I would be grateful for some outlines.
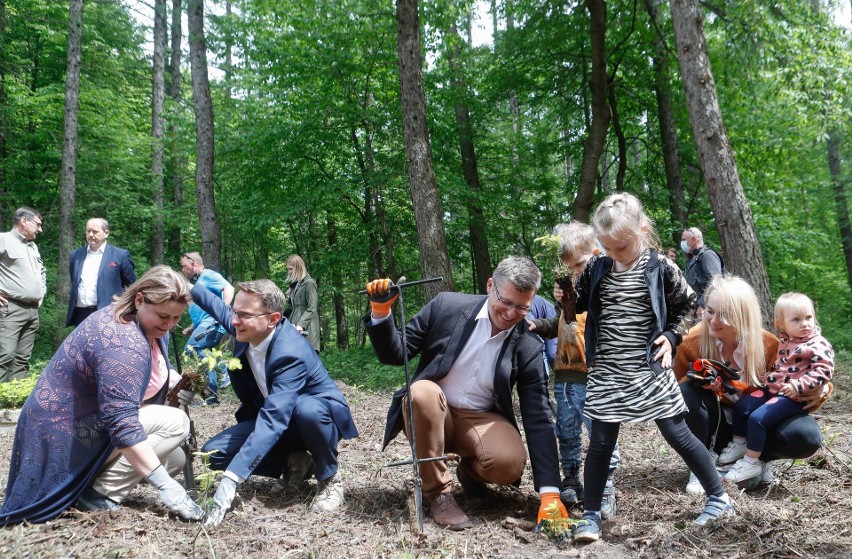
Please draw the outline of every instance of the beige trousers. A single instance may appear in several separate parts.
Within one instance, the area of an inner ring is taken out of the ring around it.
[[[159,405],[148,405],[140,408],[139,420],[148,436],[148,440],[162,464],[172,477],[181,471],[185,462],[185,454],[179,445],[188,438],[190,425],[188,415],[178,408]],[[143,477],[136,472],[120,450],[115,449],[108,458],[105,466],[92,485],[97,492],[117,502],[121,502]]]

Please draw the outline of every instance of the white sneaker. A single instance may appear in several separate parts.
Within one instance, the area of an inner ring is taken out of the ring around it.
[[[331,478],[319,482],[317,494],[313,501],[311,508],[314,512],[334,512],[344,503],[345,491],[344,485],[340,475],[335,473]]]
[[[717,460],[717,464],[722,465],[734,463],[743,457],[746,452],[746,444],[744,440],[741,444],[732,440],[725,448],[719,456]]]
[[[698,479],[694,473],[690,471],[689,479],[686,488],[686,493],[693,495],[700,495],[705,493],[705,491]]]
[[[770,462],[766,462],[763,467],[761,474],[761,483],[767,485],[771,485],[774,481],[774,476],[772,468]]]
[[[763,468],[765,463],[759,459],[754,462],[747,461],[744,457],[734,464],[730,471],[727,472],[724,477],[727,480],[737,483],[745,481],[762,475]]]

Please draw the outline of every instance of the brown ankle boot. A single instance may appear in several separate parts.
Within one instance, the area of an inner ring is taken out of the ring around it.
[[[431,501],[430,508],[430,512],[433,519],[436,524],[447,528],[451,530],[462,530],[471,526],[470,520],[459,507],[450,492],[440,494]]]

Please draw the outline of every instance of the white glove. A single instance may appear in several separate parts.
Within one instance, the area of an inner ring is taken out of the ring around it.
[[[194,391],[186,389],[178,391],[177,399],[180,405],[185,406],[189,406],[193,401],[195,397]]]
[[[161,499],[167,508],[187,520],[201,520],[204,515],[203,510],[190,498],[185,489],[170,476],[161,464],[147,476],[147,481],[159,491]]]
[[[210,510],[207,513],[207,517],[204,523],[205,527],[216,527],[221,523],[235,496],[237,486],[237,482],[228,476],[223,476],[218,487],[213,499],[214,503]]]

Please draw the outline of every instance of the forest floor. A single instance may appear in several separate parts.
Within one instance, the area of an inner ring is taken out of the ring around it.
[[[380,446],[390,394],[343,386],[360,431],[360,437],[340,444],[340,459],[348,491],[345,505],[334,515],[320,515],[309,510],[315,484],[312,479],[300,490],[288,490],[277,480],[253,476],[239,488],[235,506],[218,529],[207,531],[200,524],[183,522],[169,515],[150,486],[138,486],[118,512],[82,513],[72,510],[49,523],[0,529],[0,557],[31,558],[87,557],[108,558],[145,557],[253,558],[494,557],[516,558],[567,557],[596,559],[669,558],[852,558],[852,374],[838,371],[834,396],[816,415],[825,433],[825,447],[809,460],[774,462],[775,484],[747,494],[728,484],[738,514],[711,528],[699,528],[691,522],[703,506],[704,499],[684,493],[688,470],[666,445],[653,424],[625,425],[620,436],[622,459],[616,478],[619,508],[615,519],[604,524],[603,539],[587,546],[555,541],[529,530],[524,521],[535,521],[538,505],[528,466],[520,489],[491,487],[487,499],[468,500],[456,484],[455,496],[475,524],[464,532],[443,531],[426,518],[424,535],[414,537],[411,533],[405,485],[411,474],[410,467],[383,467],[389,462],[410,456],[402,436],[381,453]],[[220,406],[190,408],[201,442],[233,422],[234,399]],[[5,487],[13,432],[0,433],[0,488]],[[571,515],[578,518],[582,510],[574,508]],[[196,462],[196,474],[204,469]]]

